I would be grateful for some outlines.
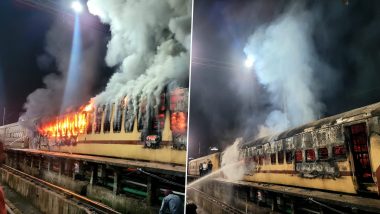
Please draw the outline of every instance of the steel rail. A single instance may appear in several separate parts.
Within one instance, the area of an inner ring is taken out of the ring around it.
[[[120,214],[120,212],[116,211],[113,209],[99,202],[95,201],[83,196],[71,191],[53,184],[45,181],[18,170],[4,164],[0,167],[15,174],[22,175],[23,178],[27,178],[31,181],[36,183],[44,185],[48,188],[54,191],[59,193],[63,193],[67,196],[77,199],[80,203],[82,205],[89,208],[97,213],[114,214]]]
[[[201,194],[202,195],[201,197],[206,200],[210,202],[221,206],[227,213],[239,214],[243,214],[246,213],[242,211],[227,204],[218,200],[218,199],[200,190],[192,187],[187,187],[188,191],[189,189],[197,192]]]

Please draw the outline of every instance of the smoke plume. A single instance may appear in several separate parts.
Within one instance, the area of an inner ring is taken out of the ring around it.
[[[249,57],[255,60],[254,70],[260,83],[264,86],[269,93],[272,110],[267,117],[264,124],[259,126],[259,137],[277,133],[291,127],[303,124],[317,118],[323,106],[319,99],[319,94],[318,81],[315,77],[317,74],[317,68],[321,67],[321,63],[318,59],[314,49],[312,38],[312,33],[314,20],[312,14],[300,7],[292,7],[286,12],[270,24],[259,28],[249,37],[248,42],[244,49],[245,54]]]
[[[20,122],[32,121],[41,118],[46,118],[60,114],[62,109],[68,110],[74,109],[88,101],[91,96],[93,84],[96,78],[100,60],[99,53],[102,42],[97,32],[87,32],[92,29],[86,29],[84,25],[82,30],[88,33],[83,33],[81,38],[82,42],[79,64],[75,65],[78,75],[77,84],[75,89],[75,96],[72,96],[64,106],[62,105],[70,61],[73,30],[73,24],[74,20],[67,18],[68,22],[63,22],[59,16],[56,20],[46,35],[45,53],[36,59],[39,65],[41,65],[41,69],[48,69],[55,72],[49,74],[43,79],[44,87],[37,89],[27,97],[27,101],[24,105],[25,112],[20,118]],[[23,124],[26,126],[33,127],[33,124]]]
[[[133,103],[135,113],[142,98],[146,99],[154,104],[162,91],[169,83],[176,82],[181,85],[187,86],[188,79],[189,57],[191,18],[191,1],[185,0],[178,1],[170,0],[161,1],[151,0],[134,1],[120,0],[114,1],[90,0],[87,4],[90,13],[98,16],[102,22],[110,25],[111,35],[105,60],[108,66],[117,66],[118,70],[110,79],[104,91],[99,94],[95,97],[95,104],[101,104],[118,102],[126,96],[129,101]]]

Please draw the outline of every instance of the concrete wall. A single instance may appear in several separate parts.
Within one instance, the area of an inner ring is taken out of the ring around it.
[[[53,184],[83,195],[91,199],[98,201],[107,205],[123,213],[158,213],[159,207],[152,207],[148,206],[145,199],[138,199],[133,197],[129,197],[121,194],[115,195],[112,190],[99,186],[94,185],[90,185],[88,181],[73,180],[72,177],[55,172],[42,169],[41,171],[35,166],[38,165],[37,160],[34,159],[35,163],[33,163],[34,167],[31,167],[30,159],[27,160],[30,161],[24,164],[24,160],[22,157],[18,163],[15,158],[6,158],[6,164],[19,169],[24,172],[28,174],[42,179]]]
[[[99,201],[123,213],[158,213],[158,208],[152,208],[146,205],[146,201],[144,200],[139,200],[134,198],[130,198],[123,195],[115,195],[109,190],[103,187],[87,185],[87,197],[91,198],[91,199]]]
[[[247,213],[271,213],[269,208],[260,207],[256,204],[248,200],[247,189],[238,187],[231,184],[222,183],[215,181],[209,180],[211,181],[205,181],[199,185],[195,186],[194,188],[199,190],[217,199],[217,200],[229,205],[242,211],[247,211]],[[223,214],[230,213],[218,204],[211,202],[204,198],[204,195],[195,191],[191,189],[187,189],[187,199],[193,202],[202,210],[208,213]]]
[[[63,198],[63,196],[39,186],[19,176],[10,173],[4,169],[0,169],[1,174],[0,179],[1,183],[8,185],[11,188],[30,201],[33,205],[44,213],[55,214],[79,214],[86,213],[86,209],[82,206],[78,205],[73,202]]]
[[[72,177],[64,176],[65,175],[60,175],[57,173],[49,171],[43,171],[42,175],[42,179],[53,184],[58,185],[65,188],[75,192],[78,193],[86,193],[83,191],[86,191],[86,186],[87,186],[89,182],[76,180],[73,180]]]

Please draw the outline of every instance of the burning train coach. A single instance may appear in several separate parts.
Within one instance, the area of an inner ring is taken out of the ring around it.
[[[78,112],[69,113],[47,120],[39,125],[38,130],[40,136],[39,149],[44,150],[114,157],[124,158],[137,160],[158,162],[185,165],[187,132],[188,98],[188,88],[177,88],[169,92],[162,93],[157,100],[154,105],[148,103],[147,99],[140,99],[139,105],[134,105],[133,101],[126,97],[118,103],[95,105],[93,100],[87,105],[80,108]]]
[[[245,140],[240,147],[240,159],[245,165],[246,170],[243,179],[244,181],[275,184],[355,194],[380,194],[380,103],[371,105],[319,120],[281,133],[277,135],[258,139]],[[197,175],[196,159],[189,162],[190,169],[189,174]],[[219,160],[214,160],[213,165],[220,165],[222,154]]]

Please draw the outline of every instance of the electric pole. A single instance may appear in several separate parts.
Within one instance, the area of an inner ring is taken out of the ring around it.
[[[2,124],[4,127],[5,121],[5,115],[6,109],[4,106],[3,111],[3,119]]]

